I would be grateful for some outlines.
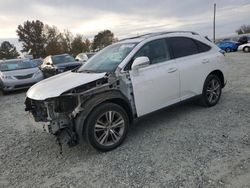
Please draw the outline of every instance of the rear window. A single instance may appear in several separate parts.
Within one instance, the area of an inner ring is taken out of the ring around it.
[[[192,39],[184,37],[172,37],[167,39],[168,42],[172,48],[173,52],[175,58],[185,57],[186,56],[193,55],[199,53],[199,52],[198,48],[196,44]]]
[[[200,53],[206,52],[210,50],[212,48],[210,46],[199,41],[195,40],[194,40],[197,46]]]
[[[206,52],[210,50],[211,48],[210,46],[197,40],[185,37],[172,37],[167,39],[172,49],[174,57],[177,58],[193,55],[200,53]]]

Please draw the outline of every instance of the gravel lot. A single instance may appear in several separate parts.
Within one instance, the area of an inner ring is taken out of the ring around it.
[[[154,113],[141,119],[131,127],[128,137],[124,144],[116,150],[106,153],[100,153],[86,146],[79,146],[71,148],[63,147],[63,155],[59,154],[59,148],[53,136],[43,131],[42,125],[34,123],[31,117],[24,110],[25,91],[12,93],[6,96],[0,96],[0,187],[143,187],[250,187],[250,53],[231,53],[227,55],[230,66],[230,72],[227,85],[223,92],[221,100],[217,106],[210,108],[204,108],[192,102],[186,102]]]

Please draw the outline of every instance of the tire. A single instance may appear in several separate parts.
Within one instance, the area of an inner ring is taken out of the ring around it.
[[[243,48],[243,51],[246,52],[250,52],[250,47],[247,46]]]
[[[226,48],[225,50],[227,53],[231,52],[230,48]]]
[[[222,85],[221,81],[217,76],[212,74],[207,77],[204,83],[203,89],[202,96],[201,100],[203,105],[209,107],[211,107],[217,104],[220,99],[222,91]]]
[[[116,104],[112,103],[103,103],[94,109],[88,117],[85,125],[83,135],[88,143],[90,145],[97,150],[104,152],[112,150],[120,146],[125,139],[128,131],[129,123],[129,119],[127,114],[125,110],[120,106]]]

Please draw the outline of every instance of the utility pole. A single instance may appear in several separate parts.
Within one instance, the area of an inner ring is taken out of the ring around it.
[[[216,14],[216,3],[214,3],[214,13],[213,26],[213,41],[215,44],[215,22],[216,18],[215,20]]]

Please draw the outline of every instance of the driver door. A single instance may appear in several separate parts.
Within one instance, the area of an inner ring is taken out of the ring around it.
[[[137,57],[146,56],[150,59],[150,65],[140,68],[136,70],[130,70],[130,75],[132,83],[135,102],[135,104],[138,116],[142,116],[143,115],[154,111],[175,103],[180,101],[180,83],[179,76],[180,78],[178,67],[174,59],[171,59],[171,57],[168,46],[165,39],[157,39],[146,44],[139,50],[133,59]]]

